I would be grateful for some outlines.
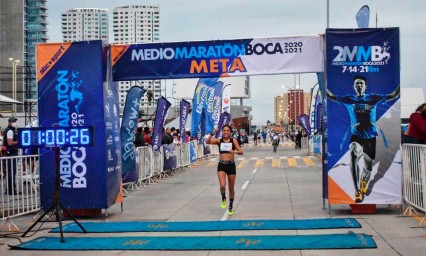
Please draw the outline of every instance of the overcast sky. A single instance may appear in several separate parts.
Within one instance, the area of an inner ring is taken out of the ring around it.
[[[325,33],[326,24],[326,0],[264,0],[260,1],[244,0],[144,0],[47,0],[50,42],[62,42],[61,25],[61,13],[74,8],[105,8],[110,10],[110,20],[112,19],[112,11],[115,7],[134,4],[141,5],[160,5],[160,11],[161,41],[166,42],[223,39],[277,37]],[[331,28],[357,28],[355,16],[359,9],[366,4],[371,8],[370,27],[376,27],[376,13],[378,18],[377,27],[400,27],[401,61],[401,87],[419,87],[426,88],[422,74],[426,71],[424,63],[426,59],[426,29],[425,25],[426,1],[422,0],[411,0],[407,1],[395,0],[330,0],[329,24]],[[265,124],[267,120],[273,121],[273,97],[286,92],[283,86],[292,87],[294,83],[294,75],[276,75],[251,77],[252,98],[243,102],[253,107],[253,123]],[[301,74],[300,79],[300,87],[308,92],[316,82],[316,76],[311,74]],[[109,26],[111,34],[112,26],[110,22]],[[172,81],[166,83],[171,87]]]

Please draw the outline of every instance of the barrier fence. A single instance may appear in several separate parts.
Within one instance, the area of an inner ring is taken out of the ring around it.
[[[20,156],[0,157],[0,220],[7,220],[8,230],[18,230],[17,226],[12,221],[11,223],[10,218],[19,216],[39,211],[40,210],[39,185],[39,174],[38,155],[29,155],[25,156]]]
[[[10,219],[14,217],[39,211],[40,209],[39,184],[39,172],[38,155],[28,155],[30,156],[0,157],[0,220],[5,221],[9,226],[9,231],[17,228]],[[216,146],[206,145],[210,150],[210,154],[204,155],[204,145],[199,144],[195,141],[176,146],[176,166],[171,170],[164,170],[164,152],[162,146],[158,152],[153,152],[150,146],[139,147],[136,149],[137,155],[136,159],[139,173],[139,180],[131,183],[123,184],[126,189],[137,189],[148,184],[156,182],[172,173],[185,170],[200,163],[203,159],[218,155],[218,149]],[[404,213],[414,214],[418,212],[426,213],[426,145],[404,144],[402,148],[403,183],[404,201],[408,207]],[[318,154],[306,141],[301,148],[308,148],[309,153]],[[420,224],[421,226],[426,217],[424,217]]]
[[[404,213],[404,215],[408,213],[410,215],[417,214],[417,211],[421,211],[423,214],[423,218],[418,226],[421,226],[425,219],[426,209],[426,145],[408,144],[403,144],[402,149],[402,157],[403,155],[402,164],[403,168],[404,190],[404,200],[407,206],[407,208]]]

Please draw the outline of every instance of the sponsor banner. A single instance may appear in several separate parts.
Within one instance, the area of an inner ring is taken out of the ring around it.
[[[317,83],[311,90],[311,97],[310,106],[309,121],[310,125],[312,134],[316,132],[316,120],[315,120],[317,116],[316,115],[316,107],[318,99],[319,93],[319,84]]]
[[[218,78],[201,78],[198,82],[194,92],[194,95],[192,103],[192,115],[191,132],[191,136],[199,138],[202,136],[200,127],[202,122],[202,118],[203,114],[205,115],[204,111],[204,107],[207,96],[208,90],[209,87],[214,86],[217,82]]]
[[[213,108],[212,118],[213,120],[213,130],[218,124],[221,112],[222,93],[223,89],[223,82],[219,81],[216,84],[214,91]]]
[[[105,101],[104,112],[105,128],[106,152],[106,163],[107,181],[106,185],[108,196],[108,205],[113,205],[111,204],[122,202],[121,179],[122,179],[121,170],[121,154],[120,127],[120,117],[118,93],[118,82],[113,82],[112,78],[110,54],[108,50],[108,55],[107,59],[109,62],[106,70],[107,74],[107,79],[104,83],[104,97]]]
[[[112,137],[112,142],[107,140],[105,122],[105,104],[104,83],[106,76],[106,51],[103,47],[101,41],[82,42],[49,44],[37,44],[38,98],[38,110],[39,126],[44,127],[61,126],[65,127],[80,126],[94,126],[94,145],[90,147],[73,147],[61,148],[59,154],[60,195],[62,204],[67,208],[74,209],[107,208],[113,203],[111,198],[116,197],[120,187],[118,178],[119,170],[117,162],[116,152],[112,152],[111,162],[108,162],[106,149],[109,142],[112,150],[114,144],[120,144],[115,133]],[[41,205],[43,209],[48,209],[52,204],[55,182],[55,157],[54,150],[46,149],[40,149],[40,184]],[[118,101],[117,96],[111,91],[111,97]],[[112,117],[108,122],[113,123],[116,119]]]
[[[189,102],[183,99],[182,99],[180,103],[180,132],[182,144],[187,142],[186,129],[185,127],[186,125],[188,114],[190,110],[191,107]]]
[[[316,154],[321,154],[321,147],[322,149],[321,140],[321,135],[313,135],[313,153]]]
[[[215,138],[223,137],[222,136],[222,129],[224,125],[230,125],[232,121],[232,117],[230,113],[226,112],[222,112],[224,113],[221,113],[220,118],[218,124],[218,129],[219,129],[217,133],[215,134]]]
[[[204,155],[208,155],[211,154],[211,150],[210,145],[208,145],[203,139],[203,153]]]
[[[171,170],[177,167],[176,145],[177,144],[172,143],[171,144],[165,145],[163,145],[164,161],[163,170]]]
[[[400,69],[399,28],[385,28],[381,29],[329,29],[326,31],[327,55],[327,133],[334,135],[327,138],[328,160],[328,199],[330,204],[351,204],[355,203],[374,204],[400,204],[402,196],[402,186],[400,150]]]
[[[197,136],[197,140],[199,144],[202,143],[202,138],[204,133],[205,135],[206,125],[206,112],[207,112],[205,108],[204,108],[201,115],[200,122],[198,127]]]
[[[323,153],[322,156],[322,197],[327,200],[328,196],[328,160],[327,137],[327,115],[324,113],[328,113],[325,110],[327,101],[325,99],[323,103],[319,103],[317,109],[317,120],[319,123],[318,127],[319,127],[318,131],[322,136],[321,144]],[[321,95],[326,95],[325,74],[322,72],[317,73],[317,78],[319,85]]]
[[[203,135],[207,133],[211,133],[213,131],[214,127],[213,113],[214,107],[214,98],[215,88],[216,84],[213,85],[208,87],[208,92],[206,96],[206,100],[203,102],[205,103],[204,108],[206,116],[206,122],[205,129],[202,134]]]
[[[156,114],[155,116],[154,127],[152,137],[152,145],[153,151],[159,151],[161,146],[162,138],[162,130],[164,126],[168,112],[169,108],[170,108],[171,104],[166,98],[162,97],[158,99],[157,104]]]
[[[196,144],[194,140],[190,141],[190,162],[193,163],[197,161],[197,153]]]
[[[370,13],[370,9],[369,9],[368,5],[364,5],[358,12],[356,15],[356,19],[358,27],[359,28],[368,28],[369,26]]]
[[[323,71],[323,48],[321,35],[311,35],[307,36],[297,36],[270,38],[222,40],[186,42],[138,44],[124,45],[112,45],[113,63],[113,73],[115,81],[130,80],[184,78],[199,78],[229,76],[240,76],[274,74],[281,73],[310,73]]]
[[[232,85],[228,84],[224,86],[223,85],[222,98],[221,112],[224,113],[224,112],[231,113],[230,106],[231,108],[231,86]]]
[[[297,117],[299,123],[305,131],[306,135],[307,133],[308,138],[311,138],[312,134],[311,133],[311,129],[309,121],[309,116],[305,114],[304,114]]]
[[[319,133],[323,132],[322,131],[322,122],[321,122],[323,110],[323,105],[322,103],[318,103],[316,106],[315,115],[315,130]]]
[[[137,167],[136,169],[136,151],[134,146],[135,130],[137,126],[137,121],[139,114],[140,101],[143,96],[145,92],[143,88],[139,86],[134,86],[127,92],[126,100],[124,108],[123,113],[122,123],[120,131],[121,145],[121,151],[122,173],[123,183],[126,183],[136,181],[139,179],[139,172]]]

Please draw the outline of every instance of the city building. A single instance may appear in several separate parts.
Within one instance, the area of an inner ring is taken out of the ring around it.
[[[6,105],[0,105],[0,112],[4,116],[12,115],[25,116],[25,123],[31,122],[32,117],[35,117],[37,113],[36,104],[37,93],[36,80],[36,70],[35,43],[47,43],[47,13],[46,0],[2,0],[0,6],[0,18],[1,22],[0,31],[0,92],[3,95],[23,103],[24,104]]]
[[[310,104],[310,93],[305,92],[301,89],[290,89],[287,94],[286,92],[280,96],[274,97],[274,121],[277,126],[282,126],[287,127],[296,125],[298,127],[297,121],[295,122],[297,117],[303,114],[309,114]]]
[[[114,43],[121,44],[131,44],[152,43],[160,41],[160,6],[144,5],[128,5],[115,8],[113,12],[113,33]],[[125,81],[119,82],[119,98],[120,112],[122,113],[125,103],[127,92],[131,87],[136,85],[144,87],[147,92],[146,92],[141,100],[141,106],[144,113],[143,119],[149,119],[155,111],[157,99],[161,97],[161,80],[144,80],[142,81]],[[152,95],[152,97],[147,96]]]
[[[109,32],[108,27],[108,9],[88,8],[75,8],[62,13],[61,25],[63,38],[63,42],[87,41],[96,40],[101,40],[105,43],[108,43]]]

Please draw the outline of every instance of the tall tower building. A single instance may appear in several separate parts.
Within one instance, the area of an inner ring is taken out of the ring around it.
[[[160,41],[160,6],[140,5],[129,5],[115,8],[113,12],[113,32],[114,42],[120,44],[130,44],[151,43]],[[148,91],[152,91],[153,98],[149,100],[147,92],[141,100],[142,110],[146,111],[146,116],[155,111],[155,105],[158,98],[161,97],[161,85],[160,80],[145,80],[143,81],[127,81],[119,82],[119,96],[120,112],[124,108],[127,92],[132,86],[136,85],[144,87]]]
[[[310,102],[310,93],[306,93],[301,89],[292,89],[287,93],[285,93],[280,96],[274,97],[274,116],[275,124],[279,126],[283,126],[287,127],[290,125],[297,125],[297,117],[303,114],[309,114]]]
[[[86,8],[75,8],[62,13],[62,17],[61,24],[63,39],[64,42],[85,41],[97,40],[101,40],[105,43],[108,43],[108,38],[109,34],[108,27],[108,9]]]
[[[5,105],[0,106],[0,111],[8,113],[6,115],[25,115],[26,123],[31,119],[32,114],[36,115],[37,110],[35,104],[37,96],[35,56],[35,44],[47,42],[47,13],[46,0],[1,0],[0,5],[0,93],[6,96],[17,100],[24,103],[15,106]]]

